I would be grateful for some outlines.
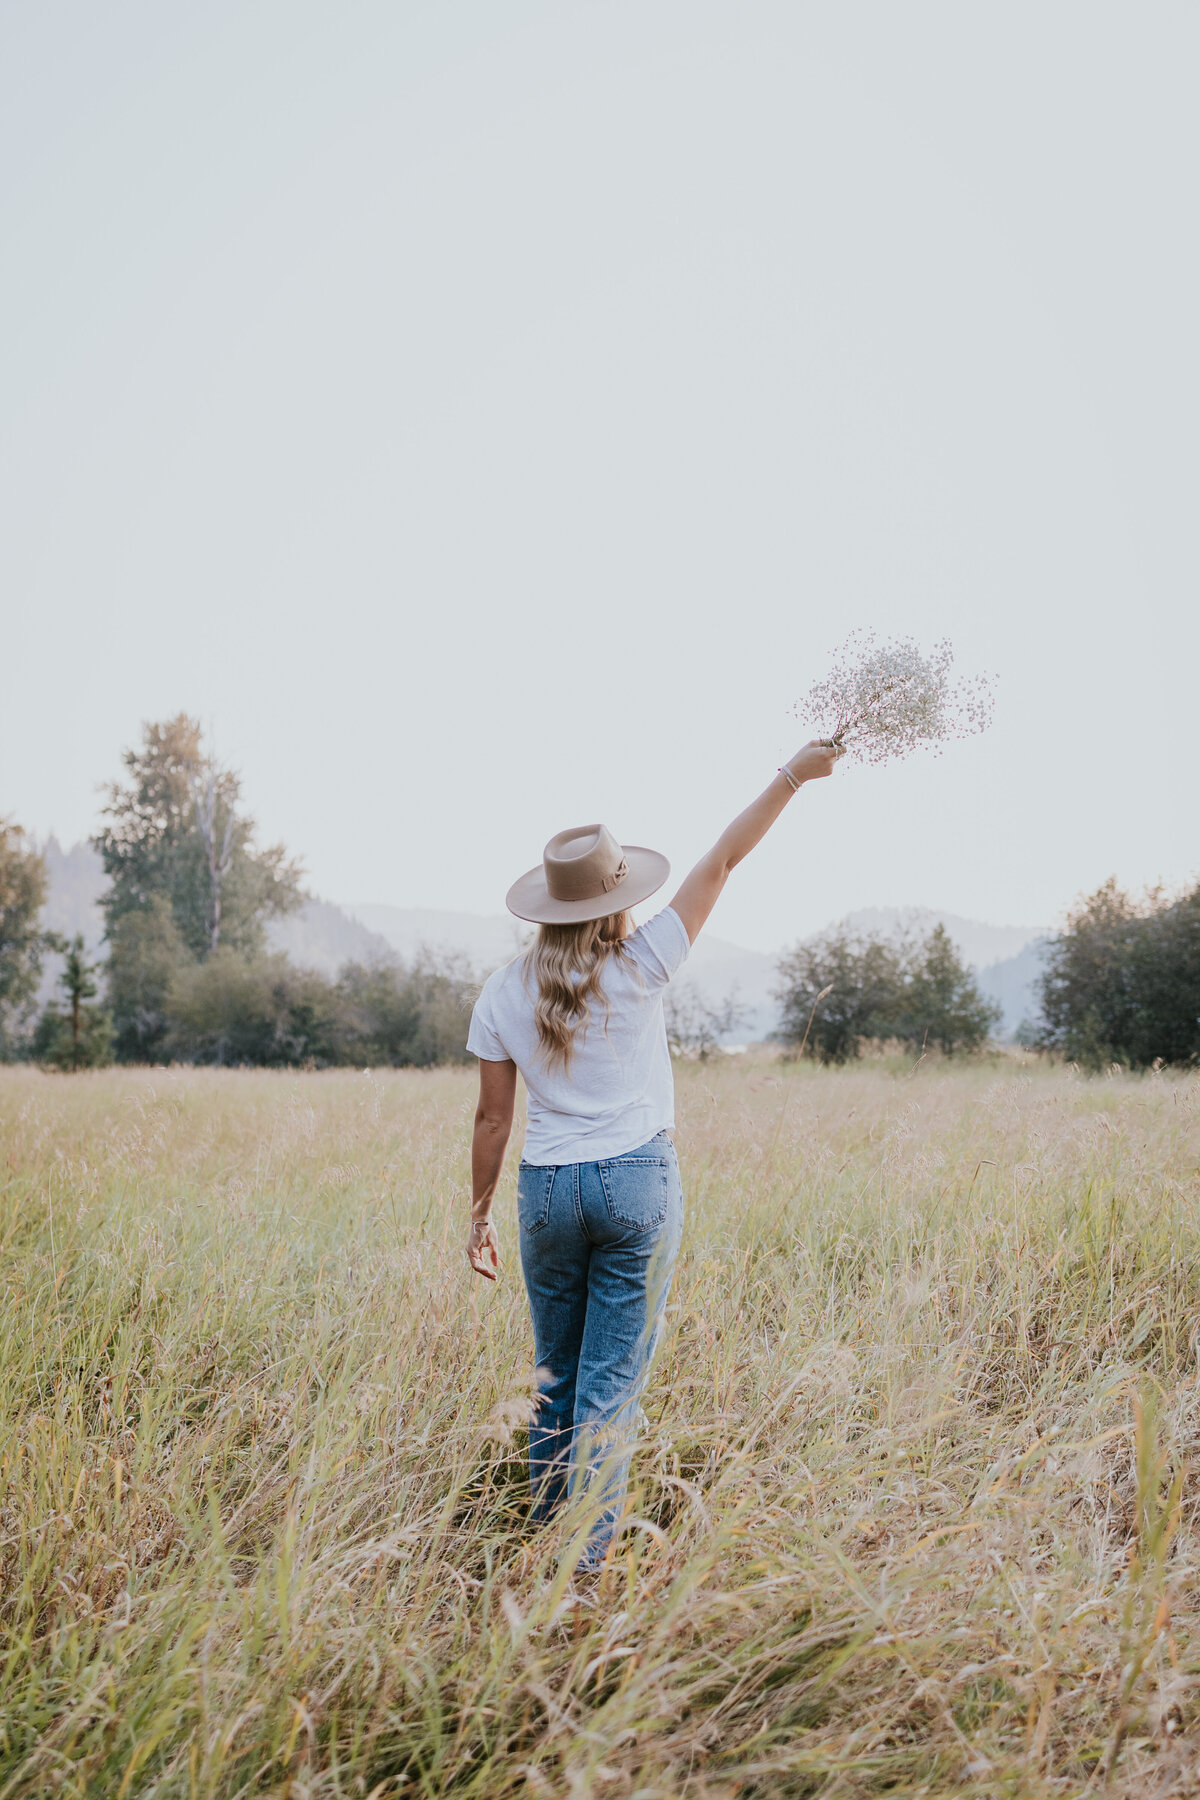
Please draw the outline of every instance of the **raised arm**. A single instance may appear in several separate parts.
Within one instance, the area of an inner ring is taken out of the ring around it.
[[[693,944],[720,895],[731,871],[761,840],[795,794],[795,784],[830,775],[840,752],[830,743],[813,740],[791,758],[785,766],[792,776],[792,782],[781,771],[760,795],[727,827],[711,850],[695,865],[670,903],[682,921]]]

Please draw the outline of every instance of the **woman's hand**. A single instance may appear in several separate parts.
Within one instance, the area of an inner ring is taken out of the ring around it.
[[[795,780],[799,782],[830,776],[836,762],[843,753],[843,748],[830,740],[812,740],[790,759],[786,766]]]
[[[466,1250],[467,1257],[472,1270],[491,1281],[495,1281],[500,1265],[498,1237],[491,1217],[480,1221],[472,1220]],[[486,1257],[491,1259],[491,1268],[487,1264]]]

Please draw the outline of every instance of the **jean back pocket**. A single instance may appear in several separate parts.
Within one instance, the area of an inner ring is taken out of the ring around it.
[[[614,1223],[641,1230],[661,1226],[667,1217],[671,1160],[665,1157],[628,1155],[601,1161],[597,1165],[610,1218]]]
[[[522,1229],[532,1234],[542,1230],[548,1222],[551,1192],[555,1171],[554,1166],[536,1166],[522,1162],[519,1167],[517,1205],[519,1223]]]

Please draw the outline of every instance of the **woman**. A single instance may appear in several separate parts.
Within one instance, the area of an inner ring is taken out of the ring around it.
[[[662,1008],[662,992],[684,962],[733,869],[763,837],[804,781],[829,775],[839,752],[828,742],[811,742],[795,755],[692,870],[668,906],[635,931],[629,912],[665,882],[670,866],[656,851],[620,844],[597,824],[560,833],[547,844],[542,865],[517,880],[506,898],[510,912],[540,927],[531,949],[490,976],[474,1008],[467,1048],[479,1058],[480,1092],[472,1144],[472,1217],[466,1254],[474,1271],[493,1281],[501,1263],[491,1208],[511,1130],[518,1069],[527,1089],[527,1132],[517,1188],[521,1259],[533,1319],[539,1398],[530,1430],[529,1461],[534,1518],[549,1519],[572,1487],[599,1476],[598,1511],[583,1565],[598,1568],[612,1540],[623,1504],[638,1405],[655,1349],[682,1229],[682,1193],[674,1146],[673,1079]]]

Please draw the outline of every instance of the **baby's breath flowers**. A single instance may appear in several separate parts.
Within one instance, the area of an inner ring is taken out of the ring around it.
[[[990,723],[993,709],[992,677],[950,680],[953,651],[948,639],[937,642],[927,656],[911,638],[878,640],[873,632],[856,631],[835,651],[832,669],[791,711],[851,757],[874,765],[904,755],[926,743],[939,748],[947,739],[980,733]]]

